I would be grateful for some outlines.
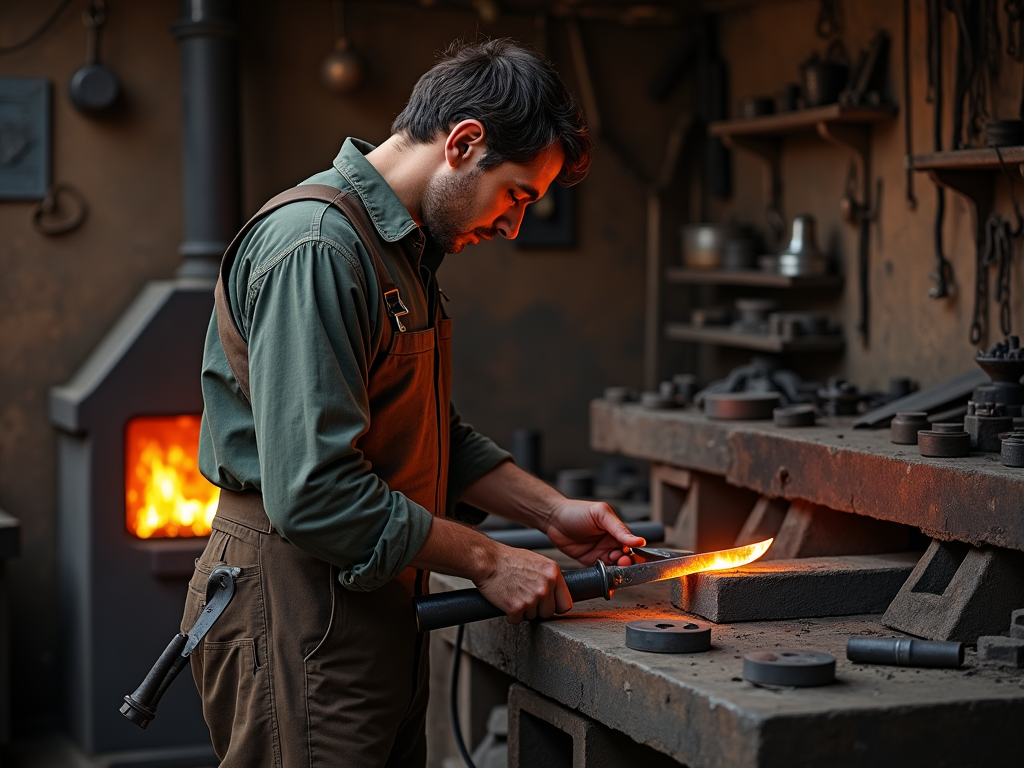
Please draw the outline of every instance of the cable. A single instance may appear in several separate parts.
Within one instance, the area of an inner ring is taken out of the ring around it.
[[[458,692],[458,679],[465,625],[458,625],[456,637],[453,649],[450,706],[450,712],[454,736],[461,756],[468,768],[476,768],[466,747],[461,730],[459,719],[457,702]]]
[[[60,0],[55,8],[47,18],[37,30],[21,41],[10,45],[0,46],[0,55],[12,53],[26,47],[37,40],[40,37],[50,28],[64,10],[70,3],[71,0]]]

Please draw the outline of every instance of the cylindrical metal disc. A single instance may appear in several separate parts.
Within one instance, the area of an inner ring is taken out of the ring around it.
[[[662,653],[693,653],[709,650],[711,643],[711,625],[703,622],[691,621],[687,619],[653,619],[634,621],[626,624],[626,643],[627,647],[643,651]]]
[[[704,412],[709,418],[744,420],[771,419],[773,410],[780,405],[780,397],[778,393],[753,392],[736,392],[732,393],[715,393],[704,396]]]
[[[934,425],[932,430],[922,430],[918,432],[918,441],[919,453],[923,456],[945,458],[963,457],[969,454],[971,446],[969,433],[965,431],[957,432],[942,432],[934,430]]]
[[[775,408],[773,411],[773,419],[776,426],[785,427],[794,427],[815,426],[816,409],[814,405],[808,404],[797,404],[784,407]]]
[[[795,649],[754,651],[745,654],[743,662],[743,676],[749,682],[772,685],[806,687],[829,684],[834,681],[836,658],[831,655],[823,652]]]

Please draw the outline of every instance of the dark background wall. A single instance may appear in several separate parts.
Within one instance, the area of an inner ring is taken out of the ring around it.
[[[58,693],[56,648],[55,437],[47,417],[47,388],[68,380],[146,281],[173,275],[182,234],[178,52],[168,27],[178,14],[175,0],[110,1],[101,54],[125,86],[125,103],[114,115],[91,119],[72,110],[63,92],[67,81],[85,57],[84,0],[75,0],[46,35],[24,51],[0,57],[0,76],[44,76],[53,82],[53,181],[73,184],[89,203],[89,218],[79,230],[61,237],[43,237],[30,224],[31,202],[0,202],[0,506],[23,521],[23,555],[12,563],[15,697],[22,722],[45,720]],[[540,427],[545,437],[545,472],[599,462],[587,444],[587,402],[609,384],[641,385],[644,299],[645,189],[636,176],[654,178],[661,169],[668,133],[679,112],[692,110],[693,77],[685,78],[664,104],[647,99],[647,85],[685,35],[684,24],[625,25],[609,20],[586,19],[580,23],[606,130],[636,158],[633,169],[600,145],[590,177],[577,190],[577,242],[571,249],[523,250],[508,242],[485,243],[449,259],[439,274],[455,324],[455,399],[467,419],[504,444],[515,427]],[[506,14],[487,24],[467,4],[348,2],[348,34],[368,65],[366,87],[347,97],[333,96],[321,86],[317,69],[333,43],[332,6],[327,0],[241,2],[244,214],[252,213],[271,195],[328,166],[346,135],[381,142],[419,75],[453,39],[483,34],[539,40],[533,14]],[[810,297],[847,327],[848,353],[841,357],[792,361],[818,375],[839,372],[861,386],[884,388],[890,375],[911,375],[926,387],[972,366],[968,334],[973,286],[973,224],[963,200],[950,194],[945,235],[956,278],[954,298],[939,303],[928,298],[934,190],[923,174],[917,177],[918,208],[910,212],[904,200],[902,117],[877,126],[872,147],[874,172],[884,183],[879,228],[872,235],[872,339],[867,349],[854,338],[855,283],[837,297]],[[771,93],[798,76],[799,63],[824,43],[814,36],[817,0],[710,3],[722,10],[722,50],[730,68],[730,102],[752,93]],[[821,241],[847,266],[856,254],[856,232],[838,216],[849,160],[842,151],[811,138],[790,140],[783,161],[784,211],[818,216]],[[900,4],[887,0],[845,1],[843,40],[854,54],[879,26],[893,34],[891,94],[902,109]],[[761,170],[753,158],[735,153],[734,197],[707,206],[712,219],[735,217],[764,227]],[[677,225],[700,206],[687,202],[699,159],[699,143],[689,142],[682,175],[665,198],[663,239],[665,261],[679,259]],[[912,0],[914,144],[918,152],[930,149],[931,107],[925,104],[924,1]],[[52,4],[21,2],[0,9],[0,46],[20,39],[42,21]],[[548,28],[547,48],[571,89],[580,89],[563,20],[552,18]],[[1006,62],[996,90],[995,116],[1012,118],[1018,111],[1022,67]],[[700,372],[706,380],[750,356],[704,349]],[[661,375],[683,370],[688,349],[666,343]],[[670,292],[666,315],[686,315],[686,292]],[[1010,211],[1005,181],[997,180],[997,210]],[[946,40],[947,86],[952,83],[952,26]],[[1024,306],[1015,286],[1014,329]]]
[[[56,437],[47,417],[47,389],[69,379],[147,280],[169,278],[180,263],[176,250],[182,238],[180,103],[177,45],[168,28],[178,14],[176,1],[109,2],[100,56],[120,76],[126,99],[113,115],[86,118],[71,107],[64,93],[68,79],[85,60],[84,0],[75,0],[41,39],[24,50],[0,57],[0,76],[43,76],[52,81],[52,181],[72,184],[88,202],[89,215],[82,228],[61,237],[44,237],[30,226],[31,202],[0,202],[0,506],[23,521],[23,555],[12,563],[16,715],[22,727],[47,722],[59,697],[56,598]],[[644,203],[642,190],[614,157],[599,152],[589,179],[578,191],[577,241],[571,249],[525,251],[505,242],[485,243],[449,259],[439,273],[455,323],[455,398],[466,419],[504,445],[515,427],[536,427],[545,433],[545,472],[601,461],[588,447],[587,402],[609,384],[641,385]],[[244,215],[249,216],[270,196],[329,166],[346,135],[381,142],[417,79],[452,40],[484,34],[538,41],[533,15],[506,15],[486,25],[473,10],[373,2],[348,2],[348,34],[367,63],[365,88],[345,98],[328,93],[319,81],[319,63],[333,46],[332,4],[323,0],[241,2]],[[671,124],[688,92],[682,87],[667,104],[653,105],[642,89],[680,33],[679,28],[626,27],[596,20],[582,27],[607,120],[654,174]],[[50,3],[16,3],[0,10],[0,46],[19,40],[39,25],[51,9]],[[550,23],[550,52],[571,88],[577,88],[563,23]]]

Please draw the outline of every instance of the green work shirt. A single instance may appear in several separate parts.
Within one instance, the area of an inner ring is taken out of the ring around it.
[[[433,519],[429,511],[386,485],[358,450],[357,441],[369,428],[371,417],[367,389],[371,357],[385,324],[373,260],[349,222],[335,207],[316,201],[293,202],[265,216],[242,241],[226,286],[233,316],[248,344],[252,406],[242,394],[230,370],[213,317],[207,333],[202,374],[204,405],[199,454],[200,471],[215,485],[232,491],[259,490],[273,527],[293,544],[339,567],[341,584],[352,589],[373,590],[402,572],[424,543]],[[410,312],[402,321],[411,331],[431,328],[439,297],[435,273],[444,256],[412,218],[392,189],[365,158],[373,145],[347,138],[331,169],[303,182],[328,185],[358,194],[383,240],[399,243],[406,259],[382,257]],[[450,455],[447,492],[449,510],[472,483],[510,456],[462,421],[454,407],[450,408]]]

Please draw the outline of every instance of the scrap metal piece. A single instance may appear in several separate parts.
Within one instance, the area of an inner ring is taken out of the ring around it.
[[[814,426],[816,422],[816,409],[814,405],[808,404],[799,404],[777,408],[773,409],[773,420],[775,425],[781,427],[797,427]]]
[[[937,425],[933,425],[933,430],[919,430],[918,435],[919,454],[926,457],[947,458],[963,457],[969,454],[971,447],[971,441],[969,433],[961,428],[959,431],[943,431],[936,429]]]
[[[771,419],[774,409],[780,405],[781,399],[779,393],[755,392],[732,392],[728,393],[713,393],[705,395],[703,399],[704,413],[710,418],[733,420],[750,420]]]
[[[930,426],[926,412],[920,411],[898,412],[890,424],[891,434],[891,442],[895,444],[914,445],[918,444],[918,431],[927,430]]]
[[[933,641],[909,638],[886,638],[852,637],[848,639],[846,652],[848,660],[853,662],[916,667],[957,668],[962,665],[964,658],[964,643],[955,641]]]
[[[881,427],[898,412],[917,411],[934,412],[957,403],[966,402],[977,386],[989,383],[989,377],[979,368],[975,367],[960,375],[934,386],[923,389],[869,411],[853,422],[853,427]]]
[[[631,621],[626,624],[626,645],[630,648],[642,651],[660,653],[693,653],[707,651],[711,645],[711,624],[686,620],[660,619]]]
[[[785,686],[804,687],[825,685],[834,682],[836,658],[830,654],[818,651],[797,649],[768,650],[748,652],[743,659],[743,677],[751,683]]]

